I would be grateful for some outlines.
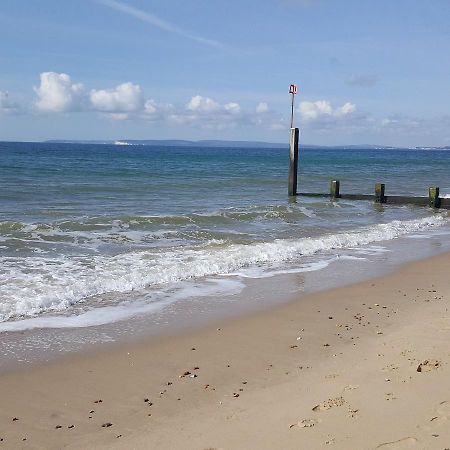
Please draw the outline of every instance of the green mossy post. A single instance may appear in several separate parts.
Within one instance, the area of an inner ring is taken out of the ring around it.
[[[377,183],[376,185],[375,183],[375,202],[378,203],[386,203],[385,190],[385,184],[381,183]]]
[[[439,188],[440,187],[430,187],[429,190],[429,206],[434,208],[438,208],[440,207]]]
[[[330,194],[331,198],[340,198],[340,181],[338,180],[331,180],[330,185]]]
[[[297,196],[297,183],[298,161],[298,152],[299,132],[299,128],[291,128],[290,139],[290,161],[289,165],[288,188],[288,196]]]

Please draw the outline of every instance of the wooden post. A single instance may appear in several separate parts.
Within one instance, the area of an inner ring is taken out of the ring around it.
[[[331,180],[330,185],[330,197],[333,198],[340,198],[340,181],[338,180]]]
[[[298,150],[299,132],[299,128],[291,128],[290,141],[290,161],[289,165],[288,188],[288,195],[293,196],[297,195],[297,183],[298,161]]]
[[[375,184],[375,202],[378,203],[386,203],[385,190],[385,184],[380,183],[376,183],[378,184]]]
[[[431,207],[438,208],[440,207],[439,188],[440,187],[430,187],[429,190],[429,206]]]

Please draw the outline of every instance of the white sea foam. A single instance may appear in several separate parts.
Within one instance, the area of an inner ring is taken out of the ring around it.
[[[0,323],[0,332],[13,331],[21,331],[39,328],[77,328],[103,325],[131,318],[139,314],[146,314],[157,311],[174,302],[191,298],[207,297],[221,295],[235,295],[242,291],[245,285],[238,280],[216,278],[207,280],[201,283],[189,282],[182,282],[173,290],[162,290],[149,294],[142,300],[131,302],[122,302],[114,306],[98,307],[77,315],[50,315]]]
[[[415,233],[448,223],[445,215],[436,215],[426,218],[407,221],[393,221],[388,223],[362,227],[351,232],[344,232],[311,238],[287,239],[277,239],[269,242],[246,244],[231,244],[220,246],[194,248],[182,247],[137,251],[111,256],[100,254],[88,256],[60,256],[52,258],[41,254],[31,257],[0,257],[0,321],[33,315],[46,310],[63,310],[76,303],[97,295],[123,293],[144,290],[149,287],[156,289],[161,286],[187,280],[240,271],[244,268],[267,264],[272,265],[291,261],[301,265],[299,257],[341,249],[354,247],[396,238],[409,233]]]
[[[276,269],[272,269],[265,267],[252,267],[246,268],[236,272],[232,272],[226,275],[233,276],[238,276],[244,278],[252,278],[257,279],[274,277],[275,276],[280,275],[297,273],[310,272],[324,269],[331,263],[337,260],[337,257],[317,261],[304,264],[290,268]]]

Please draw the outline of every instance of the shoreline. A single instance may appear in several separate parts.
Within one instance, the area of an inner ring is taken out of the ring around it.
[[[311,271],[307,269],[261,278],[238,278],[232,282],[243,286],[239,292],[195,297],[156,306],[156,310],[114,322],[92,326],[45,327],[45,322],[72,321],[82,324],[82,316],[38,316],[35,320],[43,324],[45,328],[27,329],[0,333],[2,348],[0,352],[0,374],[49,362],[73,355],[101,351],[125,344],[138,344],[143,341],[168,337],[192,330],[205,328],[211,324],[268,311],[281,305],[302,299],[308,295],[369,280],[391,273],[411,262],[450,251],[450,243],[447,238],[450,232],[447,226],[430,233],[407,236],[353,249],[348,257],[346,251],[342,255],[324,254],[318,265],[325,263],[324,267]],[[91,311],[100,316],[104,313],[100,307]]]
[[[444,280],[450,266],[450,252],[428,259],[408,264],[389,275],[352,285],[304,296],[300,300],[224,321],[219,324],[137,343],[123,343],[106,350],[68,356],[47,364],[0,375],[0,395],[3,400],[0,415],[0,445],[6,448],[300,448],[405,448],[409,445],[419,448],[443,448],[450,443],[450,434],[444,425],[450,418],[449,354],[446,341],[450,335],[450,289]]]

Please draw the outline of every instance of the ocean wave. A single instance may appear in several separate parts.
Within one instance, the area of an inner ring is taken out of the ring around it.
[[[63,315],[54,315],[40,316],[31,318],[0,323],[0,332],[15,331],[21,331],[39,328],[74,328],[98,326],[116,322],[130,318],[139,314],[146,314],[157,311],[175,302],[188,299],[193,297],[197,298],[221,295],[236,295],[246,286],[238,280],[220,279],[207,279],[203,283],[187,282],[182,282],[174,289],[159,290],[148,295],[143,299],[135,301],[123,301],[113,306],[104,306],[93,308],[79,314]]]
[[[337,249],[345,249],[391,239],[410,233],[418,232],[449,223],[446,216],[438,214],[425,218],[406,221],[395,220],[388,223],[361,227],[350,232],[330,233],[319,237],[291,239],[276,239],[272,241],[246,244],[231,243],[195,248],[178,247],[136,251],[110,256],[102,254],[80,256],[60,255],[52,258],[41,254],[30,257],[9,256],[0,258],[0,322],[35,315],[44,311],[61,311],[77,303],[98,295],[124,293],[160,287],[171,283],[236,272],[245,268],[286,262],[301,263],[300,258]]]

